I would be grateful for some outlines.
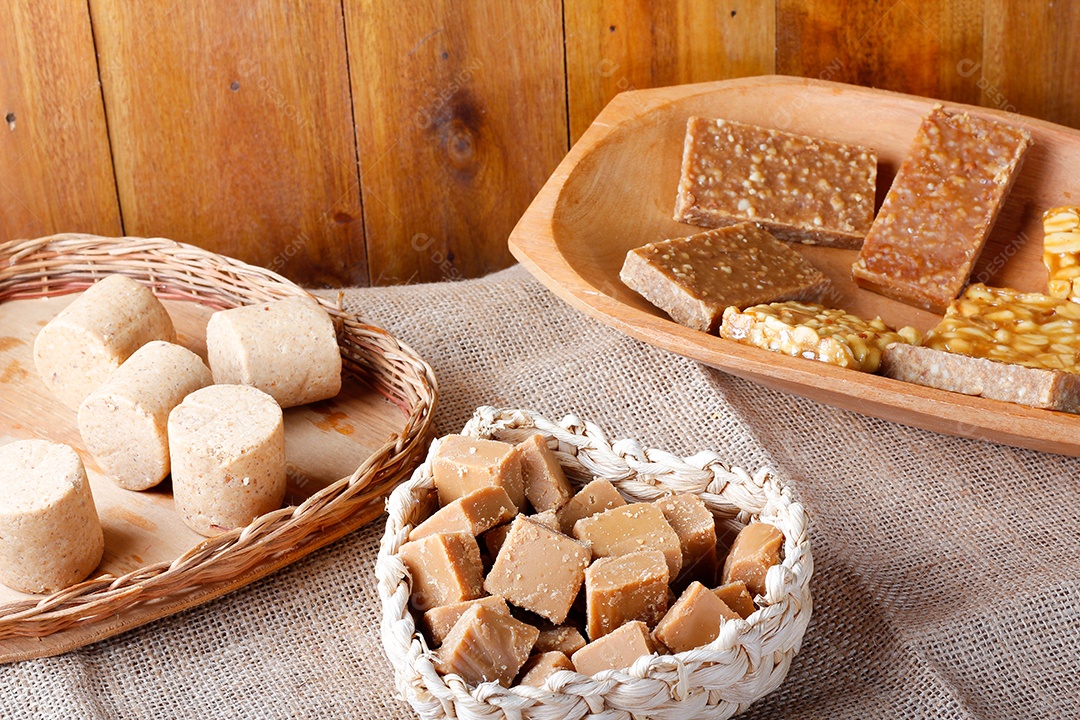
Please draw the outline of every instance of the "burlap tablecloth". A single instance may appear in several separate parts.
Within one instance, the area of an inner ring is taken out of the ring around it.
[[[767,464],[791,482],[812,516],[814,617],[784,688],[754,706],[744,718],[1080,718],[1080,512],[1076,499],[1080,461],[976,441],[960,440],[871,419],[763,388],[631,340],[573,311],[516,267],[475,282],[349,291],[346,306],[404,339],[432,363],[441,384],[437,433],[454,432],[480,404],[532,408],[556,419],[571,411],[598,423],[610,433],[683,454],[709,448],[748,470]],[[378,522],[266,579],[215,602],[69,654],[0,668],[0,718],[411,718],[411,710],[394,695],[392,675],[378,637],[380,611],[372,571],[382,524]]]

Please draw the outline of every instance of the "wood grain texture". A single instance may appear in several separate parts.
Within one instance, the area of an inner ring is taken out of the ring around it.
[[[301,283],[320,285],[367,284],[357,164],[353,137],[344,31],[339,3],[308,3],[299,8],[288,0],[260,0],[250,3],[220,3],[207,0],[142,4],[132,0],[90,0],[100,60],[106,108],[117,173],[117,183],[126,232],[147,236],[162,235],[275,269]]]
[[[38,3],[28,0],[0,3],[0,241],[71,231],[121,235],[120,218],[99,83],[89,14],[84,0],[64,0],[54,3]]]
[[[1080,4],[1073,2],[1024,2],[1020,0],[986,0],[985,5],[985,38],[981,66],[970,62],[963,69],[981,90],[980,105],[1033,116],[1074,127],[1080,127],[1080,47],[1076,40],[1074,30],[1080,26]]]
[[[567,141],[560,0],[542,0],[522,4],[491,1],[461,4],[445,0],[410,5],[406,13],[399,5],[373,0],[351,0],[345,4],[357,138],[360,155],[369,262],[373,285],[479,276],[512,263],[505,241],[510,230],[566,151]]]
[[[655,89],[616,98],[568,154],[512,233],[510,243],[516,257],[544,284],[575,307],[640,340],[769,386],[869,415],[940,432],[995,441],[1051,452],[1080,455],[1080,417],[943,391],[754,348],[678,325],[620,282],[619,272],[627,250],[659,239],[687,235],[687,227],[670,219],[687,117],[697,114],[768,125],[779,108],[798,108],[790,116],[790,131],[817,136],[826,135],[842,142],[873,146],[884,163],[894,166],[902,159],[918,126],[935,101],[923,98],[816,80],[772,76]],[[1024,119],[1035,140],[983,253],[985,282],[1032,292],[1046,287],[1040,242],[1023,242],[1023,238],[1041,238],[1041,210],[1060,201],[1078,202],[1080,187],[1074,168],[1080,167],[1080,133],[1034,119]],[[827,302],[863,317],[881,316],[890,326],[912,325],[924,331],[937,322],[937,316],[859,288],[851,280],[850,269],[858,251],[801,245],[799,251],[833,281]],[[990,117],[1009,117],[1002,111],[973,107],[969,110]]]
[[[982,57],[982,3],[978,0],[896,0],[835,2],[828,0],[778,0],[777,73],[851,83],[972,104],[979,102],[980,91],[973,80],[958,70],[965,62]]]
[[[776,4],[745,0],[719,3],[684,0],[663,3],[609,2],[602,0],[565,0],[566,68],[571,141],[575,143],[596,116],[616,94],[628,90],[772,73],[775,67]]]

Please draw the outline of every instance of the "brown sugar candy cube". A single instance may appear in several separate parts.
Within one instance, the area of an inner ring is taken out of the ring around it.
[[[399,556],[407,568],[412,579],[412,605],[421,610],[478,598],[483,595],[483,570],[478,546],[474,537],[466,533],[450,533],[433,535],[401,545]]]
[[[438,533],[464,532],[476,536],[495,526],[506,522],[517,514],[518,509],[502,486],[487,486],[478,489],[444,506],[410,532],[409,539],[416,540]]]
[[[942,314],[962,290],[1033,140],[1028,132],[977,116],[947,111],[938,105],[926,116],[867,236],[852,272],[856,285],[909,304]]]
[[[657,550],[646,550],[613,557],[600,558],[591,564],[585,574],[587,631],[590,639],[595,640],[630,621],[639,620],[652,627],[666,613],[669,575],[665,556]]]
[[[483,534],[483,541],[492,559],[496,557],[510,529],[510,522],[495,527]],[[525,517],[531,521],[549,528],[557,532],[561,532],[561,529],[554,510],[550,510]]]
[[[746,619],[756,611],[756,606],[744,583],[740,581],[736,581],[721,586],[713,590],[715,595],[742,618]]]
[[[534,655],[528,660],[523,668],[518,684],[539,687],[543,687],[548,678],[556,672],[561,670],[574,671],[574,666],[565,653],[557,651],[552,651]]]
[[[587,484],[565,505],[556,512],[563,533],[571,534],[575,524],[580,519],[591,516],[609,509],[626,505],[625,501],[613,484],[603,479],[596,479]]]
[[[428,634],[434,645],[440,645],[444,640],[463,613],[475,605],[482,605],[509,613],[509,607],[501,596],[492,595],[477,599],[436,607],[424,612],[421,619],[421,625]]]
[[[559,463],[554,454],[548,447],[543,435],[536,433],[516,446],[521,454],[522,472],[525,493],[533,508],[539,512],[558,509],[567,503],[573,494],[572,490]]]
[[[570,656],[587,643],[577,628],[567,625],[561,625],[551,628],[542,629],[534,646],[534,652],[539,653],[558,651]]]
[[[668,314],[676,323],[705,332],[716,333],[725,309],[730,306],[742,307],[776,301],[819,301],[829,286],[829,280],[792,248],[750,222],[690,236],[653,243],[628,251],[620,274],[622,282]]]
[[[677,577],[682,565],[682,551],[678,536],[668,523],[660,509],[654,503],[636,503],[615,508],[578,521],[574,526],[574,537],[588,543],[592,548],[594,557],[608,557],[649,549],[659,550],[664,554],[670,577]]]
[[[520,454],[513,445],[496,441],[478,439],[457,435],[450,435],[443,439],[432,461],[432,471],[441,506],[445,505],[482,487],[498,486],[504,489],[518,508],[523,509],[525,505],[525,495],[521,472],[521,461]]]
[[[591,642],[574,653],[571,659],[577,671],[589,677],[605,670],[615,670],[629,668],[640,657],[654,653],[657,649],[647,627],[642,621],[633,621]]]
[[[655,503],[679,538],[682,555],[682,567],[680,579],[688,578],[711,584],[715,576],[717,559],[716,552],[717,540],[714,517],[699,496],[688,493],[661,497]]]
[[[722,620],[740,619],[739,615],[731,609],[711,591],[697,581],[691,583],[659,623],[654,631],[654,638],[675,653],[682,652],[706,645],[718,637]]]
[[[870,149],[719,119],[715,120],[693,117],[688,122],[675,213],[676,221],[709,227],[719,227],[752,220],[782,240],[858,249],[872,223],[875,196],[877,157]]]
[[[528,657],[538,634],[537,628],[512,617],[509,613],[483,605],[474,605],[461,615],[436,653],[436,669],[443,674],[455,673],[472,685],[494,680],[508,688]]]
[[[510,530],[484,583],[484,588],[490,594],[502,596],[513,605],[530,611],[556,624],[564,621],[583,582],[585,570],[591,557],[587,547],[567,536],[519,516],[512,522]]]
[[[783,534],[773,525],[762,522],[754,522],[740,531],[726,558],[722,574],[722,582],[726,584],[736,581],[742,581],[753,596],[764,595],[766,590],[765,582],[768,569],[780,562],[779,553],[784,541]]]

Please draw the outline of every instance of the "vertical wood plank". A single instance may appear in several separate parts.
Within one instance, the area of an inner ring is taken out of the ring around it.
[[[1036,117],[1075,127],[1080,127],[1080,49],[1075,32],[1080,26],[1080,4],[1073,2],[1032,2],[1020,0],[985,0],[985,39],[981,65],[971,62],[963,68],[981,91],[980,104]]]
[[[778,0],[777,73],[865,85],[966,103],[977,103],[981,91],[962,71],[966,62],[982,58],[982,2],[975,0],[884,0],[879,2],[818,0]]]
[[[367,275],[342,13],[338,2],[297,4],[288,0],[261,0],[239,3],[193,0],[141,3],[136,0],[90,0],[97,40],[120,199],[126,232],[137,235],[164,235],[271,268],[302,283],[322,285],[365,284]]]
[[[401,6],[379,0],[346,0],[345,7],[370,269],[373,285],[478,276],[513,263],[505,242],[511,229],[567,150],[561,11],[559,0],[512,3],[489,0],[473,3],[438,0]]]
[[[0,4],[0,241],[69,231],[119,235],[121,227],[89,14],[85,0],[65,0],[44,4],[29,0],[12,0]]]
[[[627,90],[762,74],[774,73],[776,16],[774,3],[754,0],[733,0],[722,3],[679,0],[662,3],[645,3],[633,1],[565,0],[566,58],[571,139],[576,141],[603,107],[618,93]]]

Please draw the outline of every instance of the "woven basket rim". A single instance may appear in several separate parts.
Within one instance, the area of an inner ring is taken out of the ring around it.
[[[521,686],[506,688],[491,682],[472,687],[456,675],[440,676],[434,669],[426,641],[418,631],[407,603],[411,584],[397,553],[424,507],[421,500],[433,486],[430,465],[441,439],[434,440],[423,463],[391,494],[387,506],[389,515],[375,568],[383,611],[382,639],[401,693],[424,719],[458,715],[517,718],[524,711],[535,718],[579,717],[603,710],[620,709],[642,717],[693,709],[686,717],[730,717],[772,690],[783,680],[792,656],[797,653],[813,610],[809,584],[813,571],[805,509],[793,498],[791,489],[765,468],[752,475],[737,467],[725,465],[717,454],[708,450],[685,458],[626,439],[610,442],[599,426],[570,414],[557,424],[530,410],[479,407],[460,434],[486,438],[496,436],[512,441],[536,431],[559,444],[556,452],[565,468],[572,455],[578,472],[608,479],[633,500],[651,500],[671,491],[697,493],[717,516],[747,520],[753,517],[776,524],[785,534],[785,559],[767,578],[769,604],[746,620],[725,622],[720,635],[711,645],[673,655],[642,657],[628,670],[605,671],[591,678],[569,670],[555,673],[544,688]],[[756,683],[752,667],[741,674],[745,686],[733,681],[730,699],[711,697],[705,704],[684,702],[694,691],[689,678],[741,662],[738,656],[755,650],[785,653],[774,678]],[[665,689],[669,698],[651,711],[638,705],[622,706],[640,688],[643,702]],[[785,647],[774,650],[775,636],[786,629]]]
[[[402,430],[393,434],[349,476],[333,482],[298,505],[281,508],[256,518],[250,525],[202,541],[175,560],[148,565],[121,576],[102,575],[52,594],[0,605],[0,638],[43,637],[79,625],[107,619],[146,603],[184,595],[238,577],[293,550],[313,545],[324,527],[348,521],[370,522],[380,515],[385,497],[418,463],[429,436],[438,394],[434,372],[418,353],[386,331],[342,310],[340,293],[336,302],[310,293],[275,272],[187,244],[163,238],[107,237],[77,233],[64,233],[45,237],[0,243],[0,301],[67,294],[81,290],[107,274],[127,274],[149,285],[160,298],[197,302],[218,309],[294,296],[312,297],[333,317],[343,360],[343,371],[362,380],[400,408],[405,416]]]

